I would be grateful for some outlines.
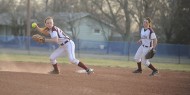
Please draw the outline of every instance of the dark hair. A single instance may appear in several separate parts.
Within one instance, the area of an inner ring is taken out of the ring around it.
[[[53,19],[53,17],[47,17],[44,21],[45,24],[48,19]]]

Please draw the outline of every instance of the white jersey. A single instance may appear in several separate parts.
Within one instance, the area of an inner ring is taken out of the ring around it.
[[[156,39],[156,35],[155,35],[154,31],[151,31],[153,30],[149,28],[147,29],[142,28],[140,34],[141,34],[141,38],[142,44],[143,45],[150,47],[152,47],[152,40],[155,39]]]
[[[79,60],[75,58],[75,45],[73,41],[69,39],[69,37],[59,28],[55,26],[54,25],[50,31],[49,31],[51,38],[58,37],[58,43],[56,43],[60,45],[59,46],[50,56],[50,60],[52,64],[56,64],[57,63],[56,58],[62,55],[63,54],[69,55],[68,56],[68,57],[71,63],[79,65],[77,64],[79,64]]]
[[[61,44],[68,40],[70,40],[68,36],[59,28],[55,26],[53,26],[51,30],[50,29],[49,33],[51,37],[51,38],[58,37],[58,44]]]

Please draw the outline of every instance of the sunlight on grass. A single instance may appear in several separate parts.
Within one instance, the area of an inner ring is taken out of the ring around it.
[[[117,67],[121,67],[136,68],[136,63],[132,61],[115,60],[107,59],[90,58],[80,58],[80,62],[81,61],[88,65],[101,66]],[[0,61],[11,61],[24,62],[28,62],[49,63],[49,56],[47,55],[48,56],[36,55],[32,55],[16,54],[0,54]],[[190,71],[190,64],[179,64],[163,63],[153,63],[153,65],[159,69],[178,70],[176,71]],[[68,58],[61,57],[57,59],[58,63],[61,63],[68,64],[69,62]]]

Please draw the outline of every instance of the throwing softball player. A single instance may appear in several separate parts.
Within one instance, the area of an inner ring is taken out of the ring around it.
[[[93,69],[89,68],[86,67],[82,62],[75,58],[75,45],[73,41],[59,28],[55,26],[54,27],[54,22],[52,17],[47,17],[44,22],[46,28],[42,29],[43,28],[37,27],[39,26],[35,23],[32,24],[32,27],[37,29],[40,32],[48,36],[49,34],[51,38],[44,38],[39,40],[43,40],[42,42],[56,43],[60,46],[50,55],[50,61],[54,69],[51,72],[50,70],[50,74],[59,74],[59,70],[58,68],[56,59],[63,53],[66,53],[68,56],[70,62],[77,65],[82,68],[87,72],[87,74],[93,73]]]
[[[138,49],[134,57],[134,58],[137,63],[138,69],[133,72],[134,73],[142,73],[141,63],[142,63],[146,66],[150,68],[152,70],[152,74],[151,72],[150,76],[153,76],[158,73],[158,70],[150,63],[149,59],[146,59],[145,56],[152,48],[154,51],[157,45],[157,39],[155,34],[152,28],[151,19],[148,17],[144,20],[143,25],[144,27],[142,28],[140,32],[141,38],[141,39],[137,42],[141,44],[141,45]]]

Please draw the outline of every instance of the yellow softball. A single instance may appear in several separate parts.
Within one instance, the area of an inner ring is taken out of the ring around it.
[[[37,24],[35,22],[33,23],[32,24],[32,28],[36,28]]]

